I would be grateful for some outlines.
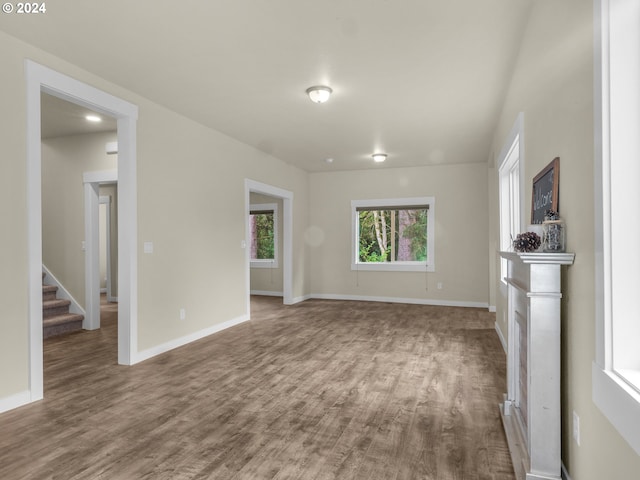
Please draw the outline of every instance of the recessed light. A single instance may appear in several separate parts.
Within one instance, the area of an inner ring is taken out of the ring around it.
[[[373,160],[378,163],[384,162],[386,160],[387,156],[386,154],[382,153],[376,153],[372,155]]]
[[[101,117],[100,117],[96,115],[86,115],[85,118],[88,121],[96,123],[102,121]]]
[[[328,165],[329,164],[333,163],[334,159],[332,158],[326,158],[325,161]]]
[[[307,89],[306,92],[311,100],[315,103],[322,103],[326,102],[329,98],[332,92],[331,88],[327,86],[312,86]]]

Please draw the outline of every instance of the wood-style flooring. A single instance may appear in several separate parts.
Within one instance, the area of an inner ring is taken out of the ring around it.
[[[411,479],[514,480],[513,470],[497,406],[505,389],[505,356],[494,329],[494,315],[480,309],[319,300],[313,300],[285,307],[278,298],[252,298],[252,320],[131,367],[117,366],[115,314],[102,316],[103,329],[47,339],[44,344],[45,400],[0,415],[0,480],[156,479],[214,479],[254,480],[265,479],[329,479],[406,480]]]

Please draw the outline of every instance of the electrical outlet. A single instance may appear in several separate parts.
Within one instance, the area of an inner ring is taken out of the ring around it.
[[[438,282],[437,285],[437,289],[439,290],[443,289],[443,284],[442,282]]]
[[[186,310],[183,308],[181,308],[179,312],[179,316],[180,320],[185,320],[186,318]]]
[[[573,412],[573,437],[576,442],[579,447],[580,445],[580,419],[578,415],[574,410]]]

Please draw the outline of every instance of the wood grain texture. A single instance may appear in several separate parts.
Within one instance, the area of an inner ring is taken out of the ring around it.
[[[45,400],[0,415],[0,479],[24,479],[215,479],[244,480],[267,479],[335,479],[404,480],[415,479],[514,480],[513,470],[497,406],[505,389],[505,356],[494,329],[494,315],[478,309],[342,301],[310,300],[294,306],[281,306],[281,298],[253,297],[251,321],[131,367],[117,366],[115,315],[102,316],[103,329],[45,340]]]

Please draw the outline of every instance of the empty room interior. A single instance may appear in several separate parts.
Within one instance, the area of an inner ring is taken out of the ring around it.
[[[640,4],[634,0],[342,1],[94,2],[67,0],[63,2],[4,3],[0,15],[0,209],[3,227],[0,239],[0,479],[363,479],[624,480],[640,478],[640,325],[636,300],[640,282],[640,221],[632,209],[640,205]]]

